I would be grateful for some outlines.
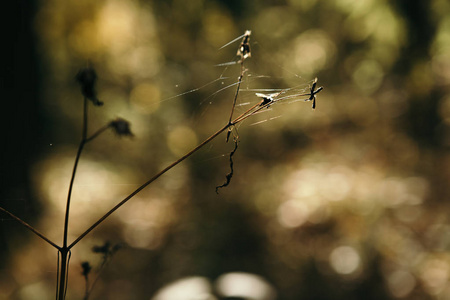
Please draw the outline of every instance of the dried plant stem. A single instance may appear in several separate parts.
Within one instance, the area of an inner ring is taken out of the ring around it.
[[[133,192],[116,205],[110,210],[91,226],[74,241],[68,247],[69,250],[74,246],[95,228],[107,218],[114,212],[141,191],[161,176],[174,167],[189,157],[208,143],[230,127],[236,123],[231,122],[220,129],[197,146],[193,149],[177,160],[172,163],[153,177],[143,184]]]
[[[70,249],[67,245],[68,229],[69,218],[71,198],[73,187],[79,161],[84,147],[87,141],[88,112],[88,108],[87,97],[85,97],[83,104],[83,117],[82,134],[82,138],[80,142],[75,160],[71,178],[68,193],[66,205],[65,219],[64,223],[63,246],[59,250],[61,257],[60,263],[58,267],[60,268],[59,276],[58,291],[58,299],[63,300],[65,297],[66,290],[68,278],[67,279],[69,262],[68,263]]]
[[[94,139],[107,129],[109,125],[101,128],[95,133],[91,137],[87,138],[87,99],[85,99],[84,104],[83,122],[82,139],[79,145],[72,173],[67,200],[64,228],[63,247],[58,246],[34,228],[13,214],[0,207],[0,209],[58,250],[61,255],[61,259],[59,261],[57,299],[61,300],[65,299],[68,275],[68,268],[71,248],[75,245],[113,213],[137,194],[165,173],[189,157],[207,144],[223,132],[231,128],[267,106],[262,104],[262,102],[256,104],[233,120],[230,119],[228,123],[186,154],[168,166],[146,182],[116,205],[92,225],[73,242],[67,247],[68,227],[69,215],[71,198],[73,186],[78,165],[82,152],[86,143]],[[241,73],[235,97],[233,103],[233,111],[234,109],[243,74]]]
[[[69,217],[71,198],[73,187],[74,182],[80,157],[85,144],[86,144],[87,132],[87,121],[88,115],[87,117],[88,111],[87,99],[85,96],[84,100],[83,121],[82,134],[82,138],[78,148],[77,154],[75,160],[71,178],[68,193],[66,207],[64,227],[63,248],[66,248],[67,246],[68,227]]]
[[[32,226],[27,223],[16,216],[10,212],[1,207],[0,206],[0,211],[2,211],[11,217],[18,222],[31,231],[39,237],[48,243],[55,248],[59,250],[61,248],[60,247],[46,237]]]
[[[87,300],[89,297],[90,290],[89,289],[89,282],[88,278],[86,278],[85,287],[85,295],[83,299]]]
[[[242,58],[241,65],[241,70],[240,75],[238,79],[238,82],[235,95],[234,98],[230,115],[229,120],[229,124],[231,124],[232,119],[236,104],[240,88],[241,83],[245,72],[244,64],[244,60]]]
[[[174,167],[196,152],[207,144],[223,132],[240,122],[244,120],[248,117],[254,114],[267,106],[261,106],[261,102],[253,106],[232,121],[231,121],[213,134],[183,156],[175,161],[169,165],[146,182],[139,187],[111,209],[92,225],[67,247],[69,250],[100,224],[114,212],[145,188],[161,176]],[[258,107],[258,109],[254,109]]]
[[[263,98],[260,102],[255,104],[237,117],[233,119],[233,116],[245,72],[244,62],[246,58],[250,57],[250,50],[249,39],[251,31],[247,30],[243,36],[244,37],[237,53],[240,57],[240,74],[238,78],[236,91],[234,97],[229,118],[227,124],[222,127],[191,150],[170,164],[158,173],[144,183],[113,207],[70,244],[68,242],[69,221],[71,198],[78,166],[83,150],[86,144],[94,139],[109,128],[113,129],[120,135],[133,135],[130,131],[128,122],[119,118],[98,129],[95,133],[88,137],[88,100],[90,100],[97,106],[104,104],[97,99],[94,87],[96,76],[95,72],[91,67],[84,70],[77,75],[77,79],[82,86],[82,92],[84,96],[83,109],[82,135],[75,159],[69,186],[66,204],[63,233],[63,242],[61,247],[57,245],[42,234],[33,227],[0,206],[0,211],[4,212],[45,241],[58,250],[58,261],[56,298],[59,300],[65,300],[68,283],[68,271],[72,248],[113,213],[154,181],[202,148],[222,133],[228,130],[227,137],[227,141],[232,131],[235,130],[235,125],[243,121],[280,100],[274,100],[272,96]],[[323,88],[315,89],[317,81],[316,78],[308,94],[301,94],[295,96],[310,96],[304,101],[313,101],[313,109],[315,108],[316,94],[320,92]],[[223,185],[216,187],[216,191],[220,188],[228,185],[233,174],[233,162],[232,157],[236,151],[238,146],[238,141],[235,135],[235,148],[230,154],[230,172],[226,177],[226,181]],[[86,275],[86,291],[85,300],[89,297],[90,291],[97,281],[98,277],[94,281],[93,286],[89,290],[89,283]]]
[[[97,137],[102,133],[111,127],[110,124],[108,124],[104,126],[99,129],[93,134],[89,137],[85,139],[85,143],[87,143],[91,141]]]
[[[57,287],[57,299],[59,300],[63,300],[65,299],[68,283],[68,272],[69,262],[71,254],[70,249],[66,248],[68,247],[64,247],[59,249],[59,253],[61,254],[61,258],[59,261],[58,270],[59,278],[58,276]]]
[[[95,133],[91,137],[87,138],[87,99],[85,99],[84,104],[83,122],[82,139],[79,146],[76,157],[72,173],[67,200],[64,228],[63,246],[61,248],[31,226],[22,220],[6,210],[0,207],[0,210],[6,213],[59,251],[61,255],[58,272],[59,274],[57,299],[64,300],[66,291],[68,268],[71,247],[73,247],[114,212],[154,181],[203,147],[223,132],[227,130],[270,105],[261,105],[263,101],[254,105],[233,120],[230,119],[228,123],[186,154],[168,166],[146,182],[116,205],[92,225],[73,242],[67,247],[68,227],[69,215],[71,198],[73,186],[78,165],[82,152],[86,143],[94,139],[107,129],[110,126],[105,126],[101,128]],[[235,104],[240,87],[240,83],[243,76],[243,70],[238,83],[238,85],[233,103],[232,111],[234,111]]]

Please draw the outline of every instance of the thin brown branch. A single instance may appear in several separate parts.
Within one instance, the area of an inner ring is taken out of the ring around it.
[[[229,120],[228,123],[190,151],[183,156],[172,163],[158,173],[140,186],[112,208],[93,224],[68,246],[67,249],[71,249],[88,234],[99,225],[113,213],[154,181],[193,154],[219,135],[226,130],[232,129],[232,127],[272,104],[272,102],[265,104],[263,100],[253,106],[236,118],[232,120],[235,107],[239,93],[240,87],[245,71],[243,61],[250,56],[250,49],[248,43],[248,37],[250,34],[249,30],[239,48],[238,55],[241,50],[241,72],[238,80],[236,92],[234,98]],[[96,133],[92,136],[95,137]]]
[[[32,226],[27,223],[21,219],[5,209],[1,207],[0,208],[1,212],[2,211],[21,224],[31,231],[39,237],[48,243],[55,248],[59,250],[61,248],[45,236],[37,230]]]
[[[233,117],[233,115],[235,108],[236,104],[242,80],[245,71],[243,63],[244,62],[242,59],[241,66],[241,71],[240,75],[238,79],[238,83],[235,95],[233,101],[232,107],[229,119],[229,122],[230,124]]]
[[[114,212],[145,188],[161,176],[193,154],[219,135],[226,130],[235,123],[233,122],[224,126],[193,149],[177,160],[172,163],[139,187],[133,192],[116,205],[105,214],[97,221],[92,225],[84,232],[73,242],[67,247],[70,249],[74,246],[95,228]]]
[[[102,133],[111,127],[109,122],[108,124],[104,126],[99,129],[93,134],[89,137],[85,139],[85,143],[87,143],[91,141],[97,137]]]
[[[231,123],[237,100],[240,89],[240,87],[245,71],[244,63],[245,59],[246,59],[251,56],[251,52],[249,42],[251,31],[247,29],[243,36],[243,40],[239,46],[237,53],[238,56],[240,56],[240,61],[239,59],[241,69],[240,71],[240,75],[238,79],[238,83],[235,95],[233,101],[231,112],[230,111],[229,123]],[[227,142],[228,140],[229,134],[227,137]]]
[[[68,250],[72,248],[88,234],[99,225],[107,218],[113,213],[137,194],[161,176],[174,167],[196,152],[215,138],[223,132],[233,126],[239,123],[255,113],[260,110],[267,107],[267,105],[260,106],[262,102],[256,104],[250,108],[245,112],[232,121],[227,124],[202,142],[193,149],[177,160],[172,163],[153,177],[139,187],[133,192],[117,204],[92,225],[75,240],[68,246]]]

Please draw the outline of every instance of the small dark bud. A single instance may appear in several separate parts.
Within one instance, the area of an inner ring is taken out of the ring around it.
[[[89,262],[85,261],[87,262],[82,262],[81,264],[82,270],[83,268],[82,275],[85,277],[87,277],[90,272],[92,268]]]
[[[130,123],[127,121],[121,118],[116,118],[116,119],[110,122],[109,126],[114,130],[117,135],[122,136],[130,136],[130,137],[134,136],[130,129]]]
[[[81,91],[84,97],[88,98],[89,100],[93,102],[94,105],[98,106],[102,106],[103,102],[99,101],[95,88],[95,84],[97,80],[97,75],[94,69],[90,66],[87,67],[82,69],[81,69],[76,76],[77,83],[78,82],[81,86]]]

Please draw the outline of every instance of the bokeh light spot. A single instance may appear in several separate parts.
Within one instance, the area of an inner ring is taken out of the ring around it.
[[[130,103],[139,111],[143,113],[148,114],[155,112],[159,108],[160,104],[160,92],[159,88],[155,85],[148,83],[142,83],[133,88],[130,94]]]
[[[203,19],[203,29],[207,40],[210,44],[216,48],[218,48],[225,44],[224,41],[228,41],[233,39],[233,35],[236,31],[232,20],[230,16],[226,14],[226,10],[213,9],[207,12]]]
[[[188,151],[193,149],[197,145],[198,139],[196,133],[190,128],[186,126],[177,127],[169,133],[167,142],[170,150],[174,155],[180,156],[184,154]]]
[[[359,63],[356,67],[352,75],[352,78],[355,83],[361,90],[367,94],[371,94],[379,88],[382,82],[384,76],[384,72],[381,66],[377,61],[370,59],[364,60]]]
[[[176,281],[169,284],[160,289],[152,299],[153,300],[180,300],[193,299],[212,300],[211,296],[211,285],[208,279],[203,277],[187,277]]]
[[[102,44],[114,52],[119,52],[128,48],[134,37],[133,30],[136,20],[136,11],[132,1],[126,2],[114,0],[108,0],[101,10],[98,17],[98,37]]]
[[[276,294],[274,288],[264,279],[260,276],[248,273],[243,273],[237,272],[235,273],[228,273],[221,276],[217,279],[216,284],[218,292],[222,295],[228,297],[236,297],[244,299],[255,300],[270,300],[275,299]]]
[[[338,172],[333,172],[327,175],[326,176],[320,190],[321,195],[323,195],[327,200],[332,201],[339,201],[344,199],[348,194],[351,188],[350,180],[344,172],[339,172],[339,170],[335,170]]]
[[[408,295],[414,288],[416,284],[416,281],[414,277],[410,272],[402,270],[397,270],[390,274],[387,279],[388,287],[390,291],[394,296],[398,298],[402,298]]]
[[[347,246],[339,246],[332,251],[329,258],[330,263],[333,269],[338,273],[344,275],[348,275],[353,273],[359,268],[361,263],[361,259],[359,254],[353,247]]]
[[[294,42],[295,66],[303,73],[310,74],[316,73],[326,67],[333,62],[336,49],[334,43],[323,30],[308,30],[299,36]],[[292,59],[285,63],[288,63],[292,69]]]
[[[307,206],[303,203],[299,201],[294,200],[290,200],[281,204],[278,209],[277,213],[277,217],[280,224],[285,227],[290,228],[297,227],[303,224],[308,218],[309,214],[309,210]]]
[[[430,294],[435,295],[441,292],[446,286],[448,282],[449,278],[449,266],[447,262],[441,259],[435,258],[426,261],[421,274],[421,278],[424,284],[425,288]]]

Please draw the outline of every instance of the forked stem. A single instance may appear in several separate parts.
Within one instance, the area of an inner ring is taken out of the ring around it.
[[[230,127],[236,123],[231,122],[220,129],[197,146],[193,149],[177,160],[172,163],[150,179],[138,188],[116,205],[111,209],[77,238],[77,239],[68,246],[69,250],[85,237],[88,234],[114,212],[145,188],[161,176],[174,167],[189,157],[208,143]]]
[[[48,243],[55,248],[59,250],[61,248],[37,230],[35,228],[24,221],[7,210],[1,207],[0,208],[1,212],[2,211],[11,217],[18,222],[31,231],[39,237]]]
[[[194,148],[183,156],[178,159],[169,165],[146,182],[139,187],[125,198],[117,204],[92,225],[75,240],[67,247],[69,250],[73,247],[94,229],[113,213],[137,194],[161,176],[171,169],[202,148],[211,141],[223,132],[244,120],[258,111],[266,107],[267,106],[261,106],[261,103],[257,103],[239,116],[235,119],[228,123]]]

